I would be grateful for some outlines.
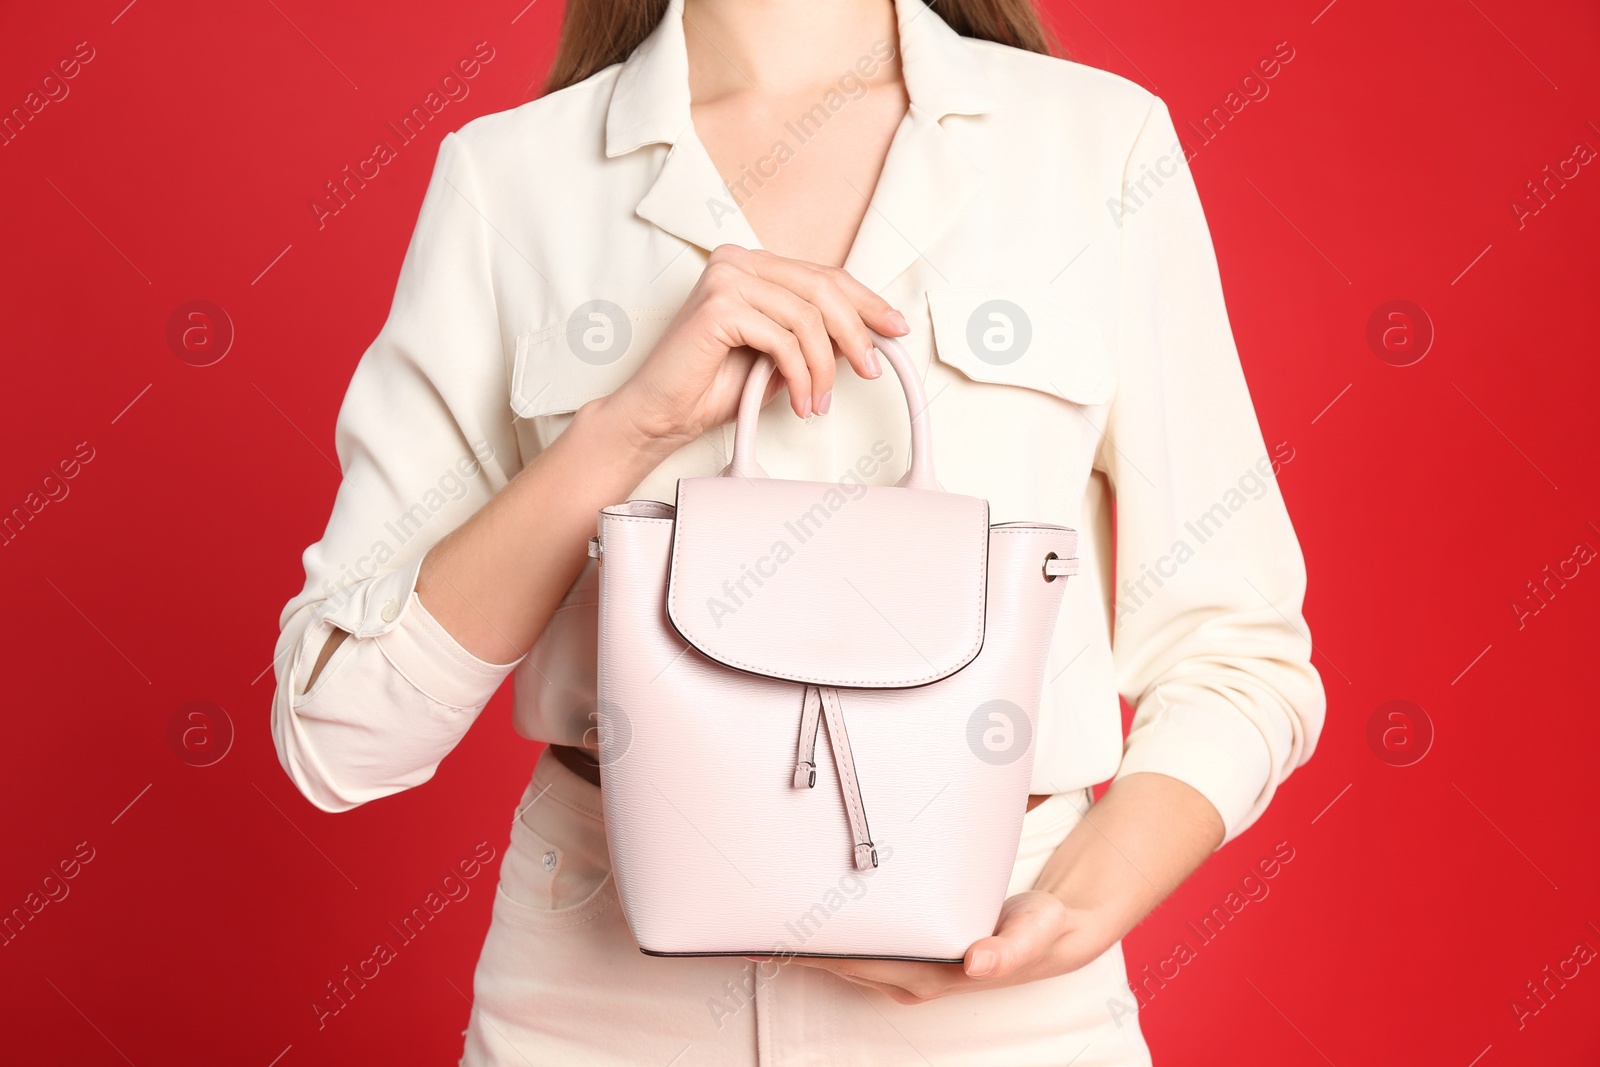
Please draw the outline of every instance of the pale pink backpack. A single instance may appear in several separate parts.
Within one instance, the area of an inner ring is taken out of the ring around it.
[[[756,423],[773,362],[760,357],[743,388],[732,462],[720,476],[679,479],[676,506],[641,499],[603,510],[591,552],[600,557],[598,715],[604,813],[615,880],[631,931],[643,951],[657,955],[746,954],[860,956],[960,961],[970,943],[993,932],[1014,862],[1030,781],[1042,678],[1067,576],[1077,573],[1075,530],[1053,525],[1013,522],[991,526],[987,500],[943,492],[935,480],[925,391],[899,341],[873,334],[903,388],[911,415],[912,459],[897,486],[770,479],[755,464]]]

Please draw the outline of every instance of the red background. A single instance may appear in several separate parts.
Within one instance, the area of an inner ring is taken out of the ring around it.
[[[19,505],[83,441],[94,456],[0,553],[7,691],[0,908],[9,913],[84,841],[95,856],[0,953],[1,1059],[33,1064],[455,1063],[508,821],[537,749],[512,734],[504,691],[430,785],[337,817],[311,809],[279,770],[267,727],[277,612],[302,583],[298,553],[321,533],[337,482],[331,431],[353,365],[381,325],[440,137],[474,116],[528,100],[552,55],[561,4],[331,3],[110,2],[11,8],[0,41],[0,106],[9,111],[85,39],[96,56],[0,155],[5,354],[0,513]],[[1047,9],[1074,58],[1132,77],[1165,97],[1181,130],[1211,111],[1282,40],[1296,55],[1193,161],[1212,226],[1239,345],[1267,438],[1296,450],[1280,477],[1309,561],[1309,619],[1331,703],[1320,747],[1255,828],[1223,850],[1127,941],[1131,971],[1156,962],[1282,841],[1294,858],[1149,1001],[1143,1022],[1160,1064],[1592,1064],[1600,1061],[1600,961],[1538,1004],[1523,985],[1600,938],[1593,651],[1600,615],[1600,565],[1589,563],[1519,626],[1512,600],[1582,543],[1600,549],[1594,307],[1600,162],[1587,165],[1521,225],[1511,203],[1580,142],[1600,150],[1596,8],[1583,2],[1243,0],[1229,5],[1062,0]],[[470,89],[320,231],[306,203],[482,40],[496,51]],[[484,840],[497,861],[320,1032],[311,1000]],[[238,332],[227,358],[204,368],[180,362],[165,339],[169,316],[195,298],[220,304]],[[1425,308],[1437,336],[1425,359],[1404,368],[1381,361],[1365,339],[1370,315],[1394,298]],[[198,699],[223,707],[236,735],[219,763],[188,766],[167,737],[175,708]],[[1436,735],[1420,763],[1394,767],[1367,733],[1375,709],[1397,698],[1417,703]]]

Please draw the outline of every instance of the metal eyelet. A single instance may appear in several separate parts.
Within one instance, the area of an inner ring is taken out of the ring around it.
[[[1052,551],[1046,555],[1044,563],[1041,568],[1042,573],[1046,582],[1052,582],[1061,576],[1055,575],[1051,575],[1048,571],[1048,565],[1050,561],[1060,558],[1057,554]]]

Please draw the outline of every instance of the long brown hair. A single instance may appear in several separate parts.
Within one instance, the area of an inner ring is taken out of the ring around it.
[[[547,93],[578,83],[606,67],[622,61],[657,27],[668,6],[669,0],[567,0],[557,51],[542,90]],[[938,15],[961,35],[1049,55],[1061,55],[1058,43],[1046,27],[1031,0],[939,0]],[[920,3],[924,0],[895,0],[904,3]]]

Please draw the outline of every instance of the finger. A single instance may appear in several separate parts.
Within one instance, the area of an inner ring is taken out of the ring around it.
[[[881,296],[841,267],[825,266],[821,268],[841,290],[873,328],[889,336],[899,336],[905,334],[909,328],[904,315]]]
[[[963,973],[970,979],[990,981],[1006,977],[1016,970],[1022,954],[1014,942],[1005,937],[997,935],[981,939],[970,946],[964,958]]]
[[[767,253],[755,253],[745,265],[756,274],[790,288],[822,310],[830,333],[839,343],[840,351],[862,377],[874,378],[882,373],[867,326],[891,336],[906,333],[905,319],[881,297],[857,281],[842,269],[783,258]]]
[[[760,270],[765,265],[773,262],[798,265],[823,274],[835,282],[844,292],[846,296],[873,328],[891,335],[898,335],[905,332],[904,317],[885,299],[855,278],[843,267],[778,256],[765,250],[752,250],[749,257],[740,262],[747,269]]]
[[[811,377],[813,410],[821,415],[826,413],[834,383],[837,355],[823,310],[786,286],[752,275],[740,285],[741,294],[749,304],[792,332],[798,339]]]
[[[955,971],[954,965],[913,961],[858,958],[797,958],[793,962],[830,970],[840,974],[904,988],[918,987],[942,981]]]
[[[812,388],[807,363],[796,335],[762,312],[746,304],[739,304],[726,311],[723,321],[736,343],[748,346],[771,356],[788,385],[791,407],[800,418],[808,418],[812,412]]]
[[[857,283],[857,287],[873,298],[873,307],[859,307],[839,282],[850,277],[842,271],[791,261],[784,261],[773,268],[783,275],[782,282],[822,311],[830,334],[838,339],[839,351],[862,377],[875,378],[882,372],[869,325],[883,326],[889,333],[899,332],[882,322],[873,322],[872,315],[888,305]]]
[[[906,961],[876,960],[853,958],[816,958],[796,957],[791,962],[831,972],[859,987],[876,989],[903,1005],[917,1003],[943,995],[951,989],[952,981],[961,981],[960,977],[950,965],[915,963]]]
[[[901,1004],[914,1004],[921,1003],[931,998],[900,987],[874,981],[846,974],[841,976],[859,990],[872,989]]]
[[[1003,909],[994,935],[977,940],[970,946],[964,958],[963,971],[967,977],[987,981],[1004,979],[1045,958],[1060,933],[1060,923],[1052,918],[1054,913],[1047,902],[1026,898],[1009,900]]]

